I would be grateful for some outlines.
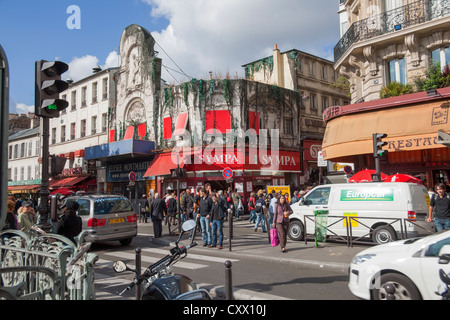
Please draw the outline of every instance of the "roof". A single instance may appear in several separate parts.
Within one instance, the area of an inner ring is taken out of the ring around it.
[[[21,139],[37,135],[40,133],[40,126],[34,127],[36,128],[22,130],[13,134],[8,137],[9,141],[12,141]]]

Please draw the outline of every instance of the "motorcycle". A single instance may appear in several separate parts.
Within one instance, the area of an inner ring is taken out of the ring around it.
[[[435,293],[441,296],[442,296],[442,300],[450,300],[450,293],[449,289],[450,281],[450,277],[445,273],[446,272],[442,269],[439,270],[439,275],[442,282],[444,282],[445,286],[446,286],[444,291],[442,292],[437,292]]]
[[[144,290],[139,300],[213,300],[207,289],[198,289],[195,283],[188,277],[184,275],[174,274],[171,271],[171,266],[187,256],[187,250],[197,245],[197,242],[191,242],[190,245],[179,247],[179,243],[184,233],[190,231],[196,227],[196,220],[186,220],[182,226],[182,231],[175,244],[175,247],[170,250],[170,254],[150,266],[141,274],[127,266],[125,262],[121,261],[114,262],[113,267],[115,272],[120,273],[130,271],[135,273],[134,280],[118,295],[122,296],[126,292],[144,283]]]

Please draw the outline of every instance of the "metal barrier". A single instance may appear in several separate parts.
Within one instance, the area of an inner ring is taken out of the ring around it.
[[[91,243],[83,243],[88,232],[84,231],[76,238],[77,247],[67,238],[60,235],[33,231],[28,234],[21,231],[7,230],[0,234],[0,299],[27,300],[95,300],[94,271],[94,265],[98,258],[97,254],[87,253]]]
[[[328,218],[333,218],[338,219],[325,228],[332,234],[338,238],[332,240],[338,241],[342,241],[346,243],[348,247],[353,247],[353,243],[362,243],[367,244],[367,241],[359,241],[363,239],[363,238],[370,237],[372,233],[375,229],[361,222],[361,220],[380,220],[389,221],[391,222],[382,224],[385,226],[391,226],[395,223],[399,222],[401,239],[408,239],[407,227],[406,223],[410,223],[426,231],[430,234],[434,233],[419,225],[415,221],[408,219],[396,218],[372,217],[368,217],[334,216],[328,215]],[[353,239],[353,231],[352,222],[356,222],[361,225],[368,230],[368,233]],[[330,229],[332,227],[341,221],[345,223],[346,232],[346,236],[342,236]],[[315,221],[315,215],[304,215],[304,236],[305,244],[307,244],[307,237],[315,234],[307,234],[307,220],[308,220],[314,223]]]

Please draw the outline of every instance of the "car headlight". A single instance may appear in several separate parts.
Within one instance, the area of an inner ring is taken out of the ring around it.
[[[353,264],[357,265],[365,262],[375,257],[377,255],[375,254],[363,254],[365,255],[361,255],[355,256],[352,260],[352,264]]]

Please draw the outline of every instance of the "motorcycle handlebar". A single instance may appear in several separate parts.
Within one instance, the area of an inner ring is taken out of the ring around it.
[[[182,254],[186,254],[188,249],[195,247],[199,243],[195,242],[189,245],[181,247],[178,247],[178,245],[170,250],[171,254],[166,256],[154,264],[148,267],[142,276],[136,275],[134,281],[129,284],[123,291],[119,293],[120,296],[124,294],[125,292],[130,290],[134,288],[138,284],[139,284],[144,280],[158,273],[162,268],[160,267],[165,267],[170,266],[175,259]]]

